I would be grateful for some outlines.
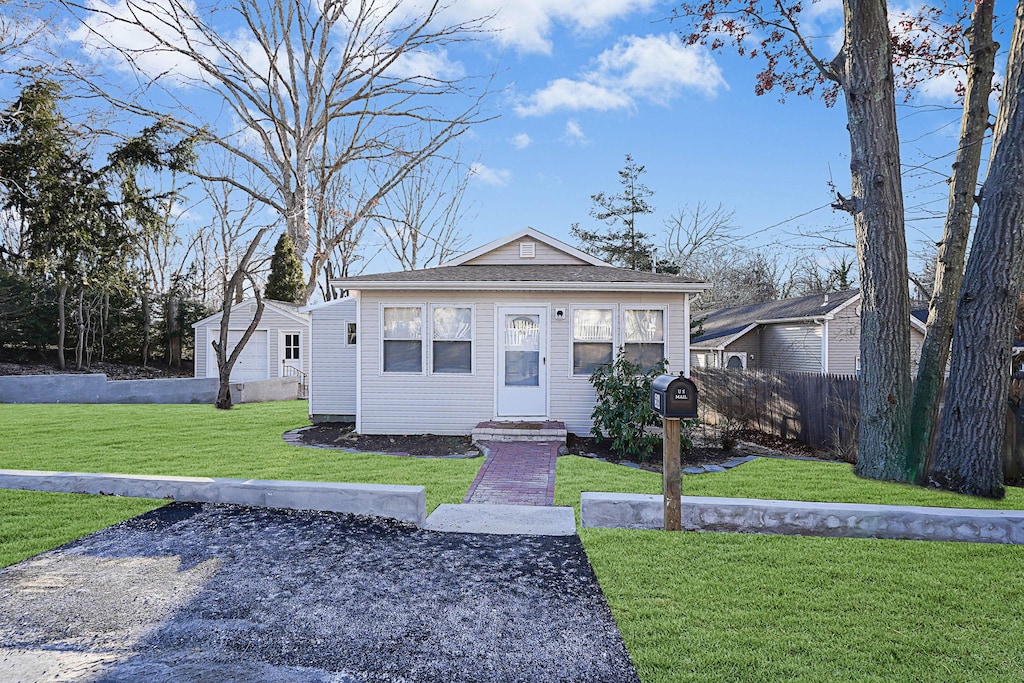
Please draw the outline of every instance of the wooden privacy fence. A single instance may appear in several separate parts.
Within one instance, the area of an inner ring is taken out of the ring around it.
[[[727,429],[751,428],[799,440],[815,448],[831,450],[848,461],[854,461],[856,454],[856,431],[859,413],[859,381],[857,377],[762,370],[691,368],[691,377],[697,385],[700,417],[706,422]],[[1006,413],[1006,437],[1004,447],[1004,469],[1006,482],[1012,484],[1024,483],[1024,374],[1017,373],[1011,380]]]
[[[699,391],[698,405],[703,421],[728,429],[755,429],[789,438],[795,438],[815,448],[835,450],[853,448],[859,411],[858,398],[858,381],[857,377],[762,370],[691,368],[691,376]]]

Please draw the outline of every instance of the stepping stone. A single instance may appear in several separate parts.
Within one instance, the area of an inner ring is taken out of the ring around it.
[[[745,459],[732,459],[721,464],[721,466],[728,469],[731,468],[736,467],[748,461]]]
[[[635,463],[629,462],[622,462],[621,465],[632,468],[636,469],[640,469],[640,465]]]
[[[689,475],[697,474],[701,474],[706,473],[704,469],[700,467],[686,467],[681,471],[685,474],[691,474]]]
[[[728,471],[724,467],[717,465],[710,464],[712,465],[703,465],[703,469],[708,472],[723,472]]]

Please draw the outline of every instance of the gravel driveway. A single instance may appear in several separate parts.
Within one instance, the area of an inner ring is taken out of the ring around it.
[[[381,520],[329,513],[287,511],[204,504],[173,504],[0,571],[0,680],[179,681],[330,681],[338,683],[389,681],[637,681],[636,674],[578,538],[435,533]]]

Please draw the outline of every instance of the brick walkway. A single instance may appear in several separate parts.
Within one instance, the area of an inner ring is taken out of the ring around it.
[[[561,441],[517,441],[509,442],[485,441],[480,444],[488,449],[488,454],[463,503],[549,506],[553,504],[556,461]]]

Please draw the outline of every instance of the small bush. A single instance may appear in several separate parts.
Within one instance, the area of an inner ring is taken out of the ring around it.
[[[597,394],[597,401],[591,416],[593,420],[592,436],[599,441],[607,437],[614,452],[621,458],[635,458],[640,463],[650,458],[660,441],[660,434],[652,430],[661,426],[661,418],[649,408],[651,384],[656,377],[666,372],[668,363],[664,360],[654,367],[646,371],[638,364],[629,361],[620,348],[613,363],[598,368],[591,376],[590,380]]]

